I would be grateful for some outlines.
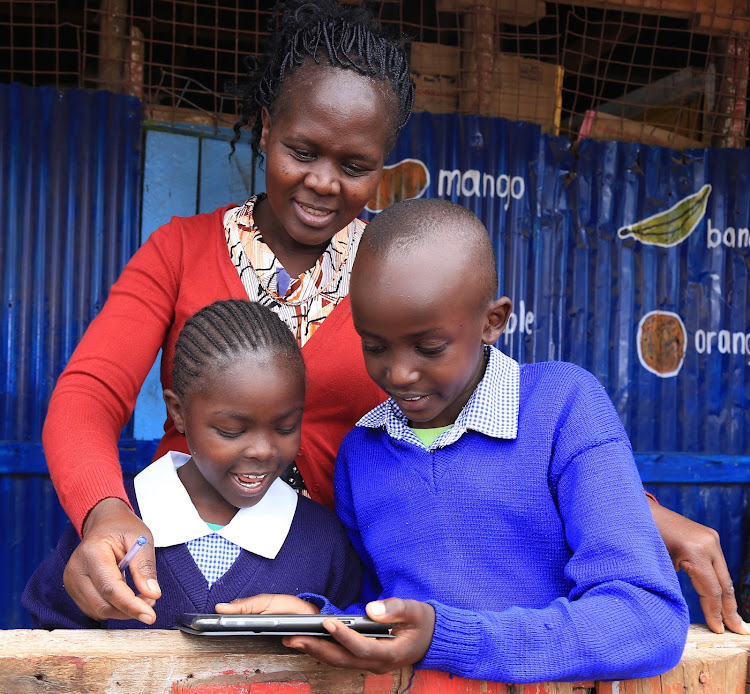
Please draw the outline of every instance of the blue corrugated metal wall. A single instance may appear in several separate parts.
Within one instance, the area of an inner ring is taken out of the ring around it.
[[[392,166],[405,159],[421,161],[429,177],[424,196],[449,198],[472,209],[488,227],[497,255],[501,291],[513,299],[516,314],[499,346],[519,361],[566,360],[579,364],[596,375],[607,388],[630,435],[646,488],[658,494],[665,505],[719,532],[732,577],[737,581],[742,563],[748,501],[746,484],[750,479],[750,380],[747,373],[750,356],[748,285],[750,242],[739,231],[750,227],[750,150],[706,150],[681,152],[637,144],[583,140],[574,147],[568,139],[542,136],[537,126],[475,116],[415,114],[387,162]],[[619,229],[666,210],[707,183],[713,185],[704,219],[684,241],[669,248],[617,236]],[[677,313],[684,324],[686,353],[678,375],[663,378],[647,370],[640,361],[637,342],[639,321],[652,311]],[[680,578],[694,621],[703,621],[698,599],[685,575]],[[733,248],[716,240],[729,227],[735,231]],[[705,344],[714,333],[712,351]],[[723,345],[718,342],[720,331],[725,331]]]
[[[3,226],[0,263],[2,270],[3,315],[0,327],[2,384],[0,399],[0,509],[5,537],[0,554],[0,591],[4,597],[0,627],[26,625],[19,598],[26,579],[57,539],[65,519],[47,476],[40,445],[42,423],[55,382],[86,327],[104,302],[110,286],[137,247],[140,155],[140,102],[134,98],[101,92],[67,91],[3,83],[0,89],[0,211]]]
[[[426,174],[425,196],[450,198],[473,209],[486,224],[495,245],[502,291],[515,301],[514,319],[500,346],[518,360],[567,359],[588,368],[605,384],[631,435],[645,482],[668,506],[718,530],[735,579],[741,562],[748,479],[748,354],[719,349],[719,332],[748,333],[747,278],[749,248],[709,247],[724,230],[749,227],[748,187],[750,151],[711,150],[681,153],[638,145],[584,141],[574,148],[567,139],[541,136],[537,126],[471,116],[414,114],[389,160],[390,165],[407,158],[420,161]],[[4,385],[0,423],[0,471],[5,473],[2,502],[12,540],[6,565],[12,567],[5,593],[10,603],[16,601],[26,575],[49,545],[61,518],[47,481],[18,475],[19,471],[44,471],[38,440],[45,407],[57,374],[137,241],[138,103],[126,97],[78,92],[59,93],[10,85],[2,87],[0,177],[6,233],[2,245],[3,291],[9,309],[2,324]],[[705,220],[685,242],[665,249],[618,237],[618,228],[665,210],[706,183],[713,185]],[[636,346],[638,321],[654,309],[679,313],[686,327],[687,348],[680,374],[664,379],[643,368]],[[126,449],[128,471],[136,469],[138,450]],[[689,596],[694,621],[701,620],[696,599]],[[714,332],[714,351],[706,350],[707,333]],[[5,625],[17,624],[17,612],[4,616]],[[709,234],[708,217],[718,232]]]

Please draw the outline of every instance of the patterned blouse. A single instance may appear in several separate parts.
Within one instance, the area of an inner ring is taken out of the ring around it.
[[[273,252],[263,241],[262,232],[254,223],[253,211],[255,203],[264,198],[265,193],[252,197],[241,206],[227,211],[224,218],[225,233],[231,259],[239,274],[250,300],[270,307],[293,331],[301,348],[307,342],[321,323],[348,294],[350,274],[365,223],[357,218],[337,233],[331,240],[325,252],[319,257],[314,266],[297,277],[290,277]]]

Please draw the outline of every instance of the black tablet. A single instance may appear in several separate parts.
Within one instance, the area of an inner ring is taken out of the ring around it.
[[[321,623],[326,619],[336,618],[352,629],[368,637],[383,638],[392,638],[390,630],[396,625],[376,622],[363,615],[281,614],[244,615],[185,613],[178,618],[177,625],[180,630],[187,633],[210,636],[236,636],[257,635],[268,636],[301,635],[330,636]]]

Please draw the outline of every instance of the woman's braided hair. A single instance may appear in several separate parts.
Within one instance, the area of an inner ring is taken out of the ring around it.
[[[186,321],[176,341],[172,372],[172,389],[183,401],[192,393],[200,389],[207,371],[211,373],[243,355],[252,354],[277,355],[283,359],[285,365],[304,376],[305,366],[300,348],[292,332],[275,313],[261,304],[240,299],[234,299],[215,302],[199,310]]]
[[[232,153],[244,127],[250,127],[252,131],[251,145],[255,159],[262,160],[260,141],[262,132],[261,111],[264,106],[271,112],[285,79],[310,58],[316,63],[354,71],[362,75],[388,82],[394,92],[399,110],[394,116],[394,131],[390,143],[391,147],[410,116],[414,99],[415,87],[410,75],[404,39],[389,37],[378,25],[372,14],[363,6],[341,5],[335,0],[287,0],[278,4],[269,23],[270,37],[265,51],[258,57],[250,56],[244,60],[249,74],[247,79],[228,88],[241,99],[240,120],[234,126],[234,136],[231,142]]]

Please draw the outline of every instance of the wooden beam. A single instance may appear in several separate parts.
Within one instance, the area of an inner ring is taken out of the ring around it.
[[[748,86],[748,80],[750,76],[750,38],[723,37],[716,40],[720,55],[718,72],[719,76],[718,95],[712,130],[715,134],[712,143],[713,147],[736,148],[744,147],[746,142],[746,121]]]
[[[319,692],[344,694],[397,694],[408,682],[400,670],[384,676],[377,676],[363,671],[338,669],[322,665],[306,655],[283,646],[280,639],[253,637],[197,637],[174,630],[12,630],[0,632],[0,692],[7,694],[50,692],[57,694],[100,694],[104,692],[151,694],[313,694]]]
[[[100,88],[117,93],[122,91],[124,72],[125,56],[129,40],[126,15],[127,9],[127,0],[102,0],[101,5],[99,56],[99,80]]]
[[[494,10],[501,23],[522,26],[527,26],[535,23],[546,17],[546,2],[542,0],[489,0],[481,3]],[[436,11],[441,12],[464,12],[480,4],[477,0],[436,0]]]
[[[297,651],[285,648],[278,639],[259,637],[197,637],[174,630],[0,630],[0,693],[5,694],[38,694],[43,691],[58,694],[100,694],[105,693],[142,694],[395,694],[408,690],[410,694],[516,694],[613,694],[617,692],[671,694],[675,692],[716,693],[744,693],[750,637],[730,633],[715,635],[703,625],[691,625],[682,661],[673,669],[659,677],[621,682],[546,682],[521,686],[465,679],[434,671],[413,671],[409,667],[383,675],[328,667]]]

